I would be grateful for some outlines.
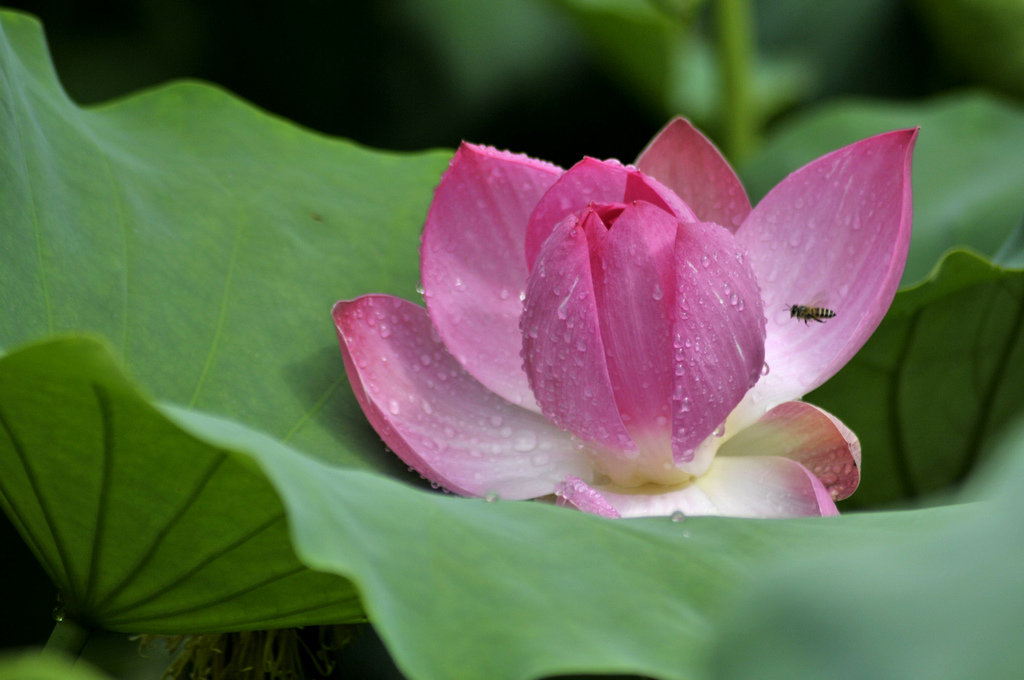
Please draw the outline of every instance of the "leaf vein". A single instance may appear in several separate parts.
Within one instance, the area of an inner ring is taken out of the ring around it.
[[[172,617],[212,608],[233,601],[259,589],[309,570],[301,564],[289,570],[278,574],[272,575],[262,580],[214,600],[205,600],[200,603],[174,610],[166,610],[142,617],[119,619],[114,623],[119,626],[124,626],[150,620]]]
[[[209,482],[227,458],[227,453],[221,452],[214,460],[199,479],[181,506],[168,520],[156,535],[146,551],[121,582],[110,591],[95,605],[95,609],[99,611],[117,596],[143,572],[166,537],[198,499]]]
[[[911,315],[904,343],[894,364],[894,369],[890,377],[888,396],[894,462],[903,497],[912,497],[917,491],[910,468],[901,413],[902,409],[900,405],[906,369],[906,361],[916,336],[922,312],[918,310]]]
[[[1024,300],[1019,299],[1017,313],[996,360],[988,388],[983,391],[981,402],[978,407],[979,413],[969,436],[963,462],[953,481],[957,483],[962,482],[973,468],[980,454],[987,426],[991,418],[991,411],[997,396],[1005,382],[1006,370],[1015,345],[1019,341],[1024,323]]]
[[[53,334],[54,330],[53,313],[48,281],[46,274],[43,253],[43,238],[36,205],[35,195],[30,175],[21,132],[21,127],[18,121],[17,108],[13,101],[15,90],[6,69],[0,68],[3,73],[7,88],[11,95],[12,104],[10,108],[14,131],[18,144],[18,150],[28,195],[28,201],[32,218],[36,251],[37,263],[47,316],[47,324],[48,334]],[[5,63],[11,63],[17,60],[8,54]]]
[[[102,613],[104,618],[110,618],[141,607],[155,599],[173,590],[210,564],[239,548],[274,525],[285,519],[285,514],[281,511],[229,544],[211,553],[173,580],[154,591],[134,601]]]
[[[241,208],[238,223],[233,241],[232,250],[225,278],[220,304],[220,309],[213,339],[197,384],[188,407],[194,407],[204,386],[209,371],[212,365],[223,329],[228,305],[228,295],[231,288],[232,279],[240,248],[245,221],[241,218]]]
[[[344,372],[324,393],[304,415],[299,418],[293,426],[282,439],[282,443],[287,443],[301,428],[304,424],[324,406],[329,399],[346,379]]]
[[[42,514],[54,544],[57,550],[66,582],[65,586],[70,590],[75,590],[74,576],[71,563],[56,523],[48,507],[40,493],[40,486],[34,470],[30,465],[23,445],[4,414],[0,409],[0,423],[6,432],[26,474],[34,496]],[[59,572],[51,566],[50,573],[55,580],[59,580]]]

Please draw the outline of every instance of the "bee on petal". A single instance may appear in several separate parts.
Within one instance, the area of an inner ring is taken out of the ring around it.
[[[836,313],[832,310],[824,307],[793,304],[789,307],[790,317],[804,321],[805,325],[812,321],[823,323],[828,319],[835,317]]]

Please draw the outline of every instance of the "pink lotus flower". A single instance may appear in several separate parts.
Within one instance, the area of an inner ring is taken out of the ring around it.
[[[853,433],[828,413],[798,399],[836,373],[868,339],[891,303],[906,260],[911,228],[910,160],[917,130],[898,131],[867,139],[818,159],[784,179],[753,211],[736,175],[714,146],[686,121],[677,118],[658,134],[633,166],[587,158],[567,171],[530,158],[464,142],[436,190],[422,237],[421,264],[427,310],[401,299],[377,294],[337,303],[333,311],[349,380],[367,417],[390,448],[426,478],[460,495],[525,499],[556,495],[560,504],[611,517],[673,514],[772,517],[837,514],[834,501],[850,495],[859,483],[860,446]],[[825,322],[792,316],[792,306],[825,306],[836,314]]]

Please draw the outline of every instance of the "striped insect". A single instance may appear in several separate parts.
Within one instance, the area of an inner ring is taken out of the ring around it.
[[[815,321],[819,323],[823,323],[828,319],[835,317],[836,313],[832,310],[825,307],[793,304],[789,308],[790,318],[794,318],[804,321],[806,326],[811,321]]]

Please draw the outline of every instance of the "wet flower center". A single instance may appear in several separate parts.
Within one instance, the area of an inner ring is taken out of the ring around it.
[[[596,470],[606,476],[609,482],[618,486],[630,488],[648,484],[664,486],[672,486],[688,482],[694,475],[677,467],[673,459],[669,437],[664,432],[644,438],[634,438],[640,450],[638,454],[632,457],[624,457],[621,452],[612,452],[588,445],[587,449]]]

